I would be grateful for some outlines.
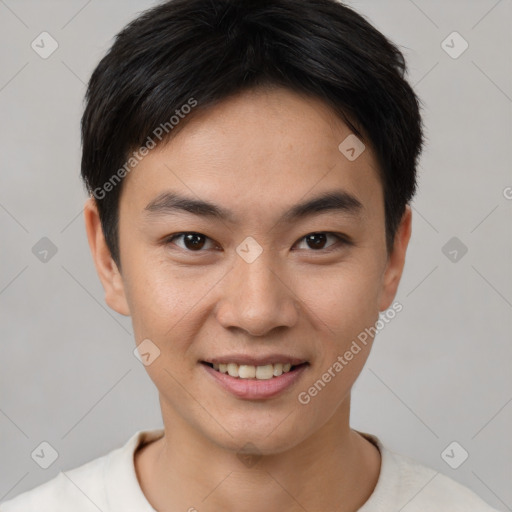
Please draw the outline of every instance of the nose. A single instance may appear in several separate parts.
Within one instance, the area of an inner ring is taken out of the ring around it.
[[[265,251],[254,261],[249,263],[238,257],[235,265],[223,281],[223,292],[216,309],[217,318],[221,325],[228,329],[239,328],[254,336],[263,336],[277,328],[293,327],[299,319],[300,301],[293,291],[293,283],[289,282],[284,271],[270,265],[270,257]]]

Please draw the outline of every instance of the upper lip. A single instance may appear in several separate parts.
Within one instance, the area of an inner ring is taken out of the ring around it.
[[[231,355],[218,356],[202,360],[205,362],[215,364],[222,364],[235,363],[239,365],[266,366],[265,365],[280,363],[284,364],[289,363],[293,366],[308,362],[304,359],[282,354],[274,354],[263,356],[253,356],[246,354],[229,354]]]

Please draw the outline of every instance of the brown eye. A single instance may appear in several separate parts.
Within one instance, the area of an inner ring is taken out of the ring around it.
[[[205,244],[205,237],[201,235],[195,233],[185,234],[183,241],[184,239],[184,244],[187,248],[192,250],[201,249]]]
[[[333,233],[325,232],[319,232],[313,233],[307,235],[300,240],[300,242],[305,242],[307,246],[306,248],[313,249],[313,251],[320,251],[325,249],[329,249],[337,243],[342,246],[347,244],[350,242],[344,237]],[[329,237],[333,238],[336,242],[329,244],[331,245],[326,245],[327,241]]]
[[[315,234],[307,235],[305,238],[306,242],[310,248],[315,249],[323,249],[326,242],[327,237],[325,233],[313,233]]]
[[[192,252],[200,252],[207,243],[207,241],[211,241],[208,237],[202,234],[193,232],[186,232],[173,235],[166,239],[166,244],[174,244],[183,249]],[[182,239],[182,245],[173,242],[177,239]]]

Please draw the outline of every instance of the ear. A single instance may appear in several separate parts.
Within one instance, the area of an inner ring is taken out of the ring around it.
[[[94,198],[90,197],[86,202],[84,208],[84,214],[85,224],[89,245],[97,272],[103,286],[105,293],[105,301],[110,308],[123,315],[129,316],[130,312],[125,293],[123,280],[120,272],[112,257],[105,240],[96,203]]]
[[[412,225],[412,209],[407,205],[398,228],[396,232],[392,251],[388,257],[388,262],[383,276],[383,280],[379,306],[379,311],[384,311],[389,308],[396,294],[401,277],[405,262],[406,252],[411,235]]]

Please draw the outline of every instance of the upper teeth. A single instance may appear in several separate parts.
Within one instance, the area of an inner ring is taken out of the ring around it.
[[[291,368],[291,363],[279,363],[260,366],[246,365],[239,365],[235,363],[222,364],[224,363],[217,364],[213,363],[213,368],[223,373],[228,373],[230,376],[245,379],[249,379],[253,378],[265,380],[266,379],[270,379],[275,376],[279,376],[283,373],[289,372]]]

